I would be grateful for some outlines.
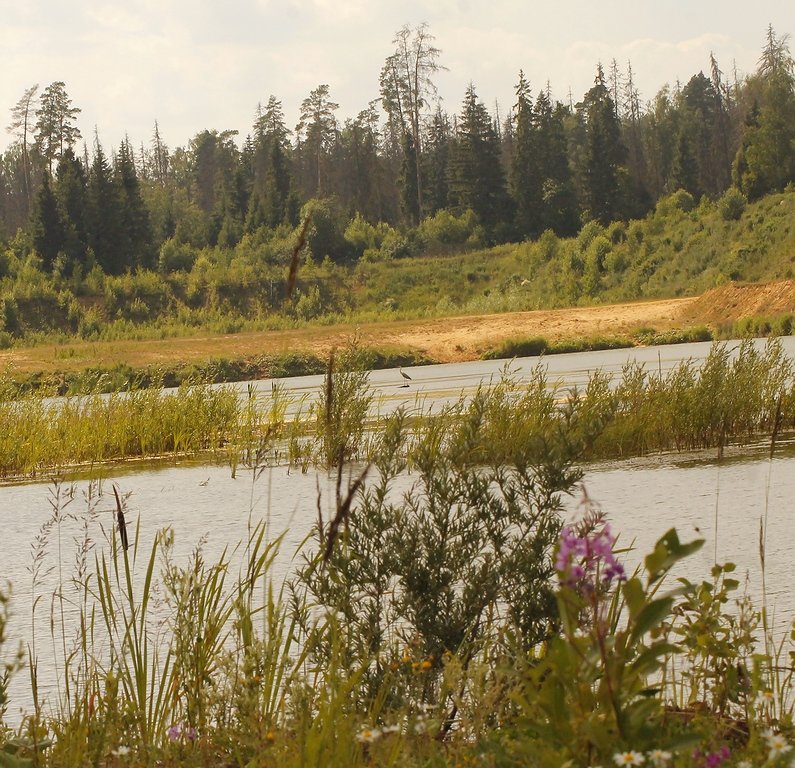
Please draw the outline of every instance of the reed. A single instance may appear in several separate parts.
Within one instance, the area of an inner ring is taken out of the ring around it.
[[[369,353],[353,342],[329,362],[325,385],[316,404],[296,403],[298,413],[288,420],[286,396],[277,386],[267,397],[250,390],[242,399],[232,387],[184,384],[174,390],[132,388],[124,392],[50,399],[37,392],[0,401],[0,477],[30,477],[55,473],[66,468],[133,459],[201,455],[229,462],[233,469],[265,445],[270,450],[285,450],[289,461],[305,470],[312,465],[336,466],[342,461],[367,459],[386,421],[374,413],[368,373]],[[615,381],[596,370],[582,391],[566,392],[546,378],[542,360],[523,385],[516,381],[507,365],[500,377],[475,395],[487,420],[480,428],[492,430],[482,442],[480,459],[486,463],[540,447],[553,410],[567,412],[565,427],[573,440],[580,440],[582,458],[629,456],[661,451],[717,448],[767,437],[775,427],[782,433],[795,428],[795,392],[792,361],[784,353],[779,341],[771,338],[762,350],[748,339],[735,350],[717,342],[701,367],[687,360],[666,374],[631,363]],[[466,424],[465,402],[434,414],[420,404],[408,415],[416,426],[439,419],[455,430]],[[404,450],[410,454],[412,441],[408,437]],[[539,420],[545,412],[546,426]]]

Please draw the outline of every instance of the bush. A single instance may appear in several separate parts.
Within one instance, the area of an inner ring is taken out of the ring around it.
[[[696,202],[692,194],[682,189],[680,189],[667,196],[658,200],[655,210],[657,216],[665,217],[669,216],[676,211],[687,213],[693,210],[696,206]]]
[[[339,262],[346,261],[352,254],[353,250],[350,243],[345,239],[346,223],[344,214],[336,198],[316,198],[308,201],[303,207],[301,213],[301,221],[305,220],[306,216],[312,216],[307,233],[307,243],[312,256],[316,261],[321,262],[327,255],[334,261]]]
[[[355,259],[361,258],[366,252],[378,252],[386,238],[394,234],[394,229],[382,221],[374,225],[364,219],[358,212],[355,217],[349,223],[344,232],[344,239],[351,245]],[[371,257],[375,254],[371,253]]]
[[[170,288],[156,272],[142,271],[135,274],[127,274],[116,277],[107,277],[105,281],[105,306],[109,317],[141,322],[145,320],[156,318],[167,310],[173,298]]]
[[[724,221],[738,221],[744,212],[748,202],[746,197],[740,190],[735,187],[730,187],[718,201],[718,210],[721,217]]]
[[[477,228],[477,218],[474,212],[468,209],[457,217],[447,209],[442,209],[432,216],[428,217],[422,221],[418,228],[418,233],[421,239],[429,246],[441,246],[462,245],[475,235]]]
[[[189,244],[183,243],[172,237],[165,241],[161,247],[159,253],[158,268],[159,272],[164,273],[182,270],[189,271],[192,267],[196,259],[196,249]]]

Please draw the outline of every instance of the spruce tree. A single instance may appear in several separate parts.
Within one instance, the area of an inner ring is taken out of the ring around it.
[[[511,170],[511,190],[516,209],[516,224],[519,234],[523,237],[535,237],[542,231],[543,210],[542,195],[543,180],[540,165],[543,161],[539,144],[539,128],[531,97],[529,84],[520,70],[516,93],[517,100],[514,110],[513,154]]]
[[[604,224],[623,217],[624,211],[621,178],[624,168],[626,151],[621,141],[621,130],[615,106],[605,83],[603,70],[599,64],[594,85],[586,94],[583,102],[586,130],[586,149],[584,161],[584,202],[588,216]]]
[[[119,246],[122,224],[121,202],[117,185],[114,182],[112,171],[98,139],[95,139],[94,157],[89,174],[87,190],[87,228],[89,245],[97,262],[107,274],[121,274],[127,266],[120,257],[121,253]]]
[[[82,162],[75,157],[70,148],[64,154],[59,162],[55,192],[64,229],[64,242],[63,251],[66,258],[65,271],[71,275],[77,266],[84,264],[88,240],[86,225],[86,176]]]
[[[121,144],[116,160],[114,171],[114,179],[118,192],[120,204],[120,227],[117,260],[127,268],[138,267],[150,269],[156,265],[156,255],[149,213],[143,200],[129,140]]]
[[[64,244],[63,229],[56,198],[51,188],[49,174],[45,173],[36,199],[32,224],[33,245],[42,260],[42,264],[45,271],[51,271],[56,259]]]
[[[510,201],[507,193],[505,175],[502,165],[499,141],[490,116],[484,104],[479,99],[471,83],[466,92],[461,115],[452,159],[450,197],[459,209],[472,209],[482,224],[492,230],[497,224],[507,222],[510,218]]]

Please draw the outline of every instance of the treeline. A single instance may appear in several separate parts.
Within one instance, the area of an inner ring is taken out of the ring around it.
[[[97,137],[81,144],[77,114],[63,82],[28,88],[11,111],[10,129],[17,139],[0,159],[0,240],[7,254],[0,261],[0,278],[8,273],[9,260],[38,256],[37,268],[80,285],[90,275],[122,275],[130,271],[157,270],[165,275],[193,270],[201,259],[217,265],[225,252],[243,243],[258,258],[274,266],[284,263],[295,228],[310,209],[313,213],[309,240],[311,255],[341,263],[423,252],[423,227],[440,230],[434,245],[490,244],[536,238],[549,229],[560,237],[575,234],[586,221],[609,222],[643,217],[661,197],[679,189],[716,200],[732,185],[750,200],[795,182],[795,68],[786,38],[769,28],[756,72],[748,76],[727,78],[711,54],[707,74],[699,72],[683,85],[664,86],[650,102],[642,103],[631,66],[597,66],[594,85],[577,103],[556,101],[548,86],[535,93],[523,73],[519,73],[515,104],[506,116],[491,114],[471,84],[458,114],[448,114],[435,98],[434,76],[443,65],[427,26],[401,28],[380,74],[380,96],[355,117],[340,123],[328,85],[319,85],[303,101],[295,130],[287,128],[281,102],[274,96],[258,107],[251,131],[242,140],[236,131],[201,130],[186,147],[168,148],[156,124],[151,141],[138,146],[128,139],[108,154]]]

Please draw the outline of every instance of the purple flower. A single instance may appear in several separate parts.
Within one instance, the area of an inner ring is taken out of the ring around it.
[[[708,768],[717,768],[731,756],[731,750],[727,745],[723,745],[716,751],[704,754],[700,749],[693,750],[692,757],[696,764]]]
[[[175,724],[167,729],[167,734],[169,741],[173,742],[179,739],[182,733],[181,725]]]
[[[599,586],[606,587],[613,580],[626,580],[626,575],[623,566],[616,558],[612,550],[617,538],[612,535],[608,524],[599,529],[592,529],[579,536],[572,526],[565,526],[561,531],[555,566],[564,585],[589,591]]]

